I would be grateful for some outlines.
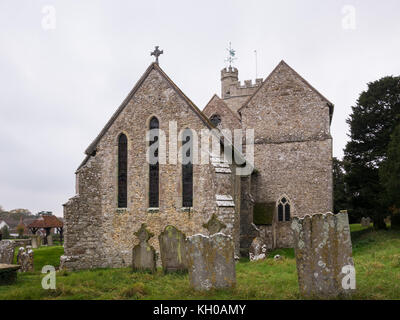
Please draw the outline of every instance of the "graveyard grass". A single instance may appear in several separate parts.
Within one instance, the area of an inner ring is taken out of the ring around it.
[[[163,299],[300,299],[298,288],[296,268],[293,249],[276,250],[264,261],[253,262],[243,259],[236,265],[237,279],[236,289],[228,290],[215,290],[208,292],[196,292],[190,288],[187,274],[172,274],[164,275],[160,269],[154,275],[145,273],[133,273],[130,268],[116,269],[100,269],[74,272],[68,271],[61,271],[57,272],[56,290],[44,290],[41,286],[42,279],[45,275],[40,272],[44,265],[59,266],[59,257],[64,252],[62,246],[44,247],[34,250],[35,264],[35,271],[30,273],[18,274],[17,284],[6,286],[0,286],[0,299]],[[351,225],[352,232],[353,252],[357,276],[357,292],[352,299],[400,299],[400,231],[374,231],[370,228],[366,228],[359,225]],[[280,254],[283,258],[280,262],[273,259],[274,254]]]

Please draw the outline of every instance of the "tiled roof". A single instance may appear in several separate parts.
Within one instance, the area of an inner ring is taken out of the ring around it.
[[[42,215],[42,216],[34,221],[30,224],[29,223],[28,228],[58,228],[63,227],[63,223],[55,216],[51,215]]]

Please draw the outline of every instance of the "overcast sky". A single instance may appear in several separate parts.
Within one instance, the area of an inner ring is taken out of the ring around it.
[[[225,66],[226,49],[231,41],[236,53],[240,80],[254,79],[256,74],[254,49],[258,54],[258,77],[266,77],[282,58],[336,106],[331,129],[334,140],[334,155],[341,158],[347,138],[348,128],[345,121],[360,93],[366,89],[366,84],[387,75],[400,75],[400,0],[366,1],[320,1],[215,1],[159,1],[78,1],[0,0],[0,203],[5,209],[26,208],[35,213],[42,210],[50,210],[61,217],[63,205],[74,193],[74,173],[84,156],[84,151],[109,119],[153,59],[149,54],[156,44],[165,52],[160,58],[160,66],[193,102],[202,110],[214,92],[220,95],[220,70]]]

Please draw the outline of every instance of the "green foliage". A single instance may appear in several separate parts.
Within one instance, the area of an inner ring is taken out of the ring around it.
[[[379,168],[382,163],[387,157],[387,150],[391,135],[397,125],[400,124],[400,77],[384,77],[384,78],[368,84],[368,91],[362,92],[357,102],[356,106],[352,107],[352,113],[347,121],[350,126],[350,136],[351,140],[347,143],[345,150],[344,165],[346,172],[345,181],[350,200],[349,205],[350,215],[359,219],[363,216],[368,216],[372,217],[376,228],[385,228],[384,217],[388,214],[387,209],[383,204],[384,190],[379,178]]]
[[[392,213],[392,228],[400,228],[400,125],[398,125],[391,136],[391,140],[388,146],[387,158],[382,164],[379,171],[380,176],[380,180],[385,189],[385,194],[384,199],[385,203]]]
[[[160,269],[154,274],[138,273],[132,272],[131,268],[111,269],[100,269],[76,271],[57,271],[56,290],[44,290],[41,286],[41,281],[44,276],[41,272],[41,268],[45,265],[53,265],[57,267],[59,263],[59,258],[63,253],[63,247],[44,247],[34,250],[35,264],[35,272],[18,274],[17,284],[0,287],[0,300],[9,299],[164,299],[267,299],[300,299],[298,287],[295,258],[293,249],[281,249],[271,252],[266,260],[254,262],[243,259],[236,265],[237,283],[236,288],[229,290],[212,290],[208,292],[196,292],[190,288],[188,274],[170,274],[164,275]],[[378,231],[358,225],[351,225],[353,249],[353,257],[355,262],[357,285],[357,291],[353,298],[362,300],[369,299],[400,299],[400,231]],[[280,254],[284,259],[276,261],[273,258],[275,254]]]
[[[254,224],[259,225],[271,225],[273,220],[273,216],[275,211],[275,203],[256,203],[254,204],[253,213],[253,220]]]
[[[1,230],[2,237],[3,241],[5,239],[9,239],[10,237],[10,235],[9,230],[7,226],[4,226]]]
[[[334,201],[334,213],[337,213],[341,210],[347,209],[348,203],[346,192],[345,179],[345,174],[343,162],[338,159],[334,157],[333,160],[333,179]]]

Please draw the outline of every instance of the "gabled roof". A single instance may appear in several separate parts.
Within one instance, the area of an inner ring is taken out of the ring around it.
[[[178,87],[167,75],[156,62],[150,63],[150,65],[142,76],[135,85],[128,95],[124,100],[98,135],[85,151],[86,155],[87,155],[76,171],[79,171],[80,168],[86,164],[90,157],[96,150],[97,145],[101,139],[106,133],[112,125],[119,115],[124,109],[148,76],[152,70],[157,70],[164,79],[168,82],[178,95],[180,95],[183,99],[189,106],[198,116],[209,129],[213,129],[215,128],[210,121],[194,103],[181,91]],[[234,146],[233,148],[234,152],[238,153],[240,157],[244,159],[244,157]]]
[[[115,120],[135,94],[152,70],[157,70],[164,78],[173,88],[188,104],[192,109],[199,117],[209,128],[213,127],[211,123],[205,115],[195,105],[178,87],[166,74],[160,67],[157,63],[153,62],[150,65],[142,76],[116,111],[97,137],[95,139],[86,150],[85,153],[88,155],[92,154],[100,140],[111,126]]]
[[[43,215],[37,219],[30,224],[29,223],[28,228],[59,228],[63,227],[63,222],[60,221],[56,216],[50,215]]]
[[[217,94],[214,94],[205,107],[202,112],[205,113],[207,108],[211,107],[211,103],[215,100],[217,100],[220,105],[224,108],[226,108],[234,117],[240,121],[241,121],[239,114],[232,111],[225,102],[225,101],[220,98]]]
[[[332,103],[326,98],[316,89],[298,73],[283,60],[281,60],[281,61],[268,76],[258,88],[249,98],[238,110],[238,112],[239,112],[248,105],[251,100],[252,100],[254,96],[256,96],[259,91],[268,81],[280,66],[284,66],[288,68],[304,83],[312,90],[324,100],[325,100],[329,108],[330,112],[330,121],[332,121],[332,119],[334,108],[334,104]]]

